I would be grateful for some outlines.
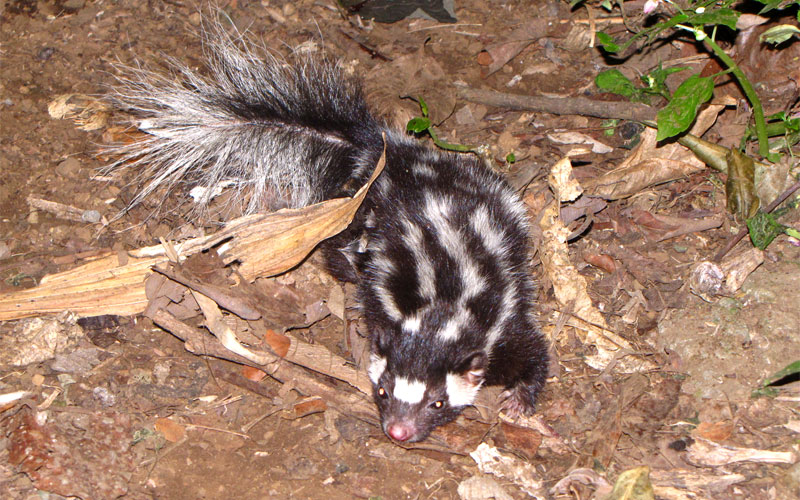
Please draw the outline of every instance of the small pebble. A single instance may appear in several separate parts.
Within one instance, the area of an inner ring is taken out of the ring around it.
[[[42,61],[46,61],[50,59],[55,52],[55,48],[51,47],[43,47],[37,54],[36,58]]]
[[[101,214],[96,210],[87,210],[82,213],[81,218],[83,222],[92,223],[96,223],[100,222],[101,218]]]

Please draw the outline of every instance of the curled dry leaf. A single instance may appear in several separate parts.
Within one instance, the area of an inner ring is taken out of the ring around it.
[[[656,133],[655,129],[647,129],[642,134],[640,142],[627,158],[615,169],[605,174],[587,181],[584,186],[587,193],[610,200],[624,198],[637,193],[651,186],[674,180],[705,169],[705,164],[693,155],[692,152],[677,143],[672,143],[657,148]],[[727,100],[710,105],[700,113],[690,133],[695,136],[701,136],[714,122],[717,116],[726,105],[735,105],[735,100]]]
[[[612,257],[606,254],[596,254],[592,253],[584,256],[584,260],[591,265],[600,269],[608,273],[614,273],[617,268],[616,263]]]
[[[64,94],[55,97],[48,105],[48,112],[52,118],[59,119],[72,119],[80,129],[87,131],[97,130],[106,126],[110,113],[110,107],[102,101],[85,95],[75,94]]]
[[[718,470],[712,473],[705,473],[697,469],[677,468],[668,470],[658,469],[651,471],[650,477],[654,485],[654,489],[659,498],[670,499],[681,499],[704,500],[717,498],[718,493],[731,485],[744,482],[747,478],[742,474],[731,473],[725,474]],[[705,492],[707,496],[699,496]]]
[[[605,498],[612,490],[611,484],[602,476],[592,469],[584,468],[578,468],[571,471],[565,477],[560,480],[551,488],[550,492],[555,494],[568,495],[572,490],[573,483],[576,483],[593,486],[595,489],[595,498]]]
[[[597,353],[586,358],[586,362],[594,368],[602,370],[612,361],[616,361],[624,371],[635,371],[641,367],[641,363],[614,359],[621,350],[632,350],[630,343],[607,329],[604,317],[594,306],[588,294],[586,279],[577,270],[570,260],[567,242],[570,232],[560,220],[558,200],[570,200],[578,197],[582,189],[572,175],[571,166],[568,159],[563,159],[554,166],[548,178],[556,199],[543,209],[539,224],[542,231],[542,241],[540,245],[541,260],[544,270],[553,286],[556,298],[563,310],[570,312],[574,316],[566,322],[577,329],[582,341],[597,346]]]
[[[590,145],[592,153],[603,154],[613,151],[611,147],[586,134],[575,132],[556,132],[547,135],[547,138],[558,144],[569,144]]]
[[[728,211],[743,220],[751,218],[757,213],[761,203],[755,191],[755,168],[753,159],[734,149],[730,149],[726,157],[728,168],[728,174],[725,186]]]
[[[197,253],[223,243],[217,250],[225,263],[240,262],[239,273],[250,281],[258,277],[276,275],[297,265],[323,240],[336,234],[346,228],[366,195],[367,190],[383,169],[386,158],[382,155],[370,180],[353,197],[330,200],[301,209],[285,209],[274,213],[245,216],[231,221],[220,231],[210,236],[190,239],[174,245],[181,257]],[[105,252],[84,265],[68,271],[44,277],[38,287],[8,294],[0,294],[0,321],[57,313],[64,310],[70,310],[80,317],[104,315],[133,315],[143,312],[147,304],[144,280],[154,266],[162,265],[169,261],[164,245],[154,245],[129,252],[121,259],[117,252]]]
[[[310,398],[295,404],[293,408],[295,418],[301,418],[313,414],[323,412],[327,410],[327,406],[324,400],[320,398]]]
[[[265,341],[275,353],[277,355],[281,357],[285,357],[291,345],[291,339],[284,335],[278,333],[270,329],[265,333]]]
[[[481,443],[470,455],[476,463],[481,473],[491,474],[515,484],[528,494],[535,498],[546,498],[539,475],[533,465],[509,455],[502,454],[495,448],[485,443]]]

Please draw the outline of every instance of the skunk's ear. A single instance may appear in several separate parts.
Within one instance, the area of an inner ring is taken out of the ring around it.
[[[382,326],[377,326],[372,329],[371,333],[372,345],[372,352],[381,355],[385,355],[388,349],[389,343],[389,336],[385,330]]]
[[[482,349],[469,354],[460,365],[460,369],[459,371],[461,375],[467,383],[473,386],[479,386],[483,383],[488,365],[488,358],[486,354]]]

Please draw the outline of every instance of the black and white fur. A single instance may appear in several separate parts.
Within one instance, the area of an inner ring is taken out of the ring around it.
[[[250,213],[285,206],[299,206],[352,193],[367,180],[383,149],[382,133],[386,134],[386,166],[347,230],[321,245],[333,275],[357,283],[360,303],[373,339],[369,371],[385,434],[398,441],[420,441],[435,427],[454,419],[474,398],[483,384],[506,386],[504,407],[512,413],[531,413],[546,376],[548,353],[533,314],[534,287],[529,272],[528,226],[525,207],[504,180],[475,156],[442,152],[422,146],[415,140],[385,127],[370,114],[358,84],[335,65],[320,59],[301,58],[291,64],[268,56],[258,57],[248,44],[237,42],[216,28],[208,41],[210,78],[175,64],[177,74],[167,77],[140,70],[128,71],[115,97],[117,104],[142,118],[137,127],[149,133],[148,140],[121,147],[121,160],[110,169],[136,168],[143,186],[134,203],[156,190],[187,184],[195,187],[200,206],[205,206],[219,191],[220,186],[238,189],[242,212]]]

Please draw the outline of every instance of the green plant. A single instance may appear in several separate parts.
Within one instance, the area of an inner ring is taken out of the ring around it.
[[[616,54],[623,53],[635,43],[651,44],[659,38],[684,32],[692,35],[696,41],[706,46],[726,69],[721,73],[731,73],[737,80],[753,109],[754,129],[761,156],[775,162],[777,155],[770,154],[767,125],[761,103],[751,83],[736,63],[716,42],[718,28],[736,31],[740,13],[732,8],[736,0],[691,0],[681,3],[670,0],[648,0],[644,8],[646,14],[663,4],[661,20],[639,31],[624,42],[619,42],[609,34],[602,32],[597,33],[597,39],[607,52]],[[668,99],[668,104],[659,111],[657,123],[659,141],[685,132],[696,117],[698,107],[709,99],[713,90],[713,79],[715,75],[703,77],[698,74],[690,75],[670,96],[664,84],[667,73],[659,67],[650,76],[652,83],[644,88],[636,88],[619,79],[621,75],[609,76],[615,69],[598,76],[598,87],[624,95],[626,91],[631,99],[648,94],[658,94]],[[784,24],[781,30],[777,30],[762,39],[767,42],[779,43],[799,33],[798,29]],[[784,9],[800,0],[758,0],[765,5],[761,13],[777,8]],[[614,77],[617,90],[612,90],[603,82]]]
[[[753,397],[768,396],[773,397],[778,394],[775,385],[783,380],[800,375],[800,361],[796,361],[791,363],[765,380],[758,389],[754,390],[752,394]]]
[[[793,207],[786,207],[771,213],[760,212],[746,221],[752,243],[759,249],[763,250],[779,235],[783,233],[800,240],[800,231],[780,223],[776,220]]]
[[[418,135],[426,133],[430,136],[434,143],[439,147],[446,150],[460,152],[475,152],[475,146],[455,144],[440,140],[435,130],[429,117],[429,112],[427,104],[420,95],[417,100],[421,111],[421,116],[410,119],[406,126],[407,131]]]

